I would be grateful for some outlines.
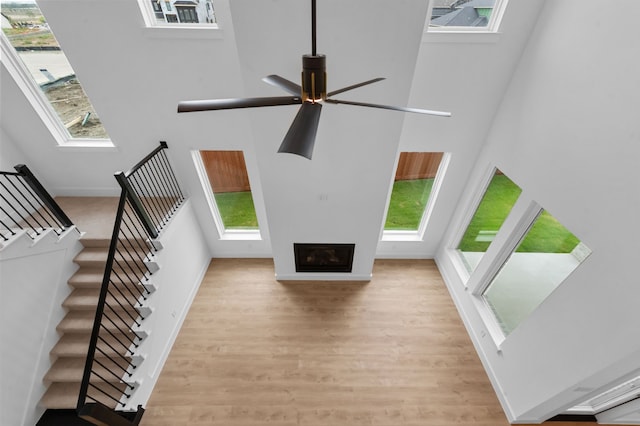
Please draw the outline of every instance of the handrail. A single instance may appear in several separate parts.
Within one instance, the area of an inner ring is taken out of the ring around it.
[[[164,150],[169,149],[166,141],[161,141],[159,146],[127,172],[117,172],[115,176],[122,189],[126,191],[128,197],[133,206],[136,213],[140,218],[150,236],[156,238],[185,198],[181,190]]]
[[[20,164],[14,167],[17,172],[10,172],[0,171],[0,238],[5,241],[16,235],[16,230],[25,230],[28,235],[34,239],[47,229],[51,229],[59,236],[67,229],[73,226],[73,223],[26,165]]]
[[[156,149],[127,173],[118,172],[114,175],[122,188],[97,307],[77,405],[78,416],[96,424],[137,425],[144,411],[140,406],[134,420],[129,419],[122,411],[136,387],[130,381],[137,366],[136,352],[145,334],[138,331],[145,318],[145,304],[151,293],[150,279],[155,270],[150,265],[158,249],[153,241],[178,209],[184,198],[163,150],[167,148],[166,142],[161,142],[160,147]],[[134,176],[155,183],[140,190],[132,180]],[[175,187],[160,186],[157,182],[175,182]],[[165,165],[161,170],[157,164]]]

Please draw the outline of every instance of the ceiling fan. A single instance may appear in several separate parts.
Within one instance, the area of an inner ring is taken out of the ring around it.
[[[452,113],[413,108],[376,104],[334,99],[335,95],[383,80],[385,78],[376,78],[352,85],[333,91],[327,92],[326,62],[325,55],[316,53],[316,0],[311,0],[311,20],[312,54],[302,56],[302,86],[277,75],[270,75],[262,79],[267,83],[280,88],[292,96],[240,98],[184,101],[178,103],[178,113],[215,110],[261,107],[300,104],[300,108],[280,146],[278,152],[292,153],[311,159],[322,106],[323,102],[334,104],[342,104],[432,115],[446,117],[450,117]]]

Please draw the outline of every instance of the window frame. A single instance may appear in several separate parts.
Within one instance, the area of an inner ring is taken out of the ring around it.
[[[204,33],[215,33],[215,30],[220,30],[219,22],[211,23],[202,22],[196,23],[185,23],[181,22],[171,23],[157,23],[155,13],[151,4],[151,0],[138,0],[138,3],[144,22],[146,28],[158,30],[173,30],[174,35],[182,30],[193,31],[201,34]],[[173,15],[178,16],[177,11],[171,10]],[[216,7],[214,5],[213,9],[215,14]]]
[[[473,34],[496,33],[498,32],[509,0],[495,0],[493,11],[486,27],[451,26],[431,27],[430,25],[433,8],[433,1],[429,2],[427,13],[427,21],[425,27],[425,33],[436,33],[449,34],[462,33]]]
[[[116,149],[111,139],[93,138],[74,138],[64,126],[57,114],[41,89],[37,85],[33,79],[24,63],[19,57],[17,52],[10,43],[5,34],[1,32],[0,36],[1,54],[2,62],[20,89],[56,142],[58,147],[63,148],[83,149],[86,148],[92,150],[99,149],[112,151]]]
[[[502,345],[508,336],[502,329],[496,316],[484,294],[494,280],[498,275],[545,209],[539,203],[532,199],[524,188],[498,232],[474,271],[470,273],[464,265],[457,248],[485,193],[497,169],[504,170],[492,164],[485,170],[479,183],[474,189],[466,204],[465,211],[456,224],[456,232],[451,236],[447,250],[448,256],[463,285],[485,328],[486,333],[490,335],[500,354]],[[504,174],[511,179],[509,174]],[[589,254],[593,253],[589,248]],[[583,261],[587,260],[588,254]],[[581,243],[585,242],[580,238]]]
[[[227,229],[224,224],[223,220],[216,202],[214,192],[209,179],[201,154],[201,150],[197,149],[191,151],[192,158],[207,203],[213,220],[219,235],[219,240],[263,240],[260,224],[260,219],[258,218],[258,229]],[[251,177],[248,175],[250,183],[252,195],[253,195],[253,185],[251,185]],[[258,212],[256,208],[256,216],[258,216]],[[240,149],[244,155],[245,151]],[[211,151],[216,149],[207,149]],[[218,150],[224,151],[222,148]]]
[[[388,230],[384,229],[388,213],[391,196],[393,189],[393,178],[387,199],[385,214],[382,225],[382,233],[380,241],[387,241],[408,242],[423,241],[429,221],[432,215],[436,201],[439,195],[444,178],[449,166],[451,158],[451,152],[442,152],[442,158],[438,166],[432,187],[417,230]],[[417,152],[424,153],[432,151],[399,151],[394,170],[394,178],[396,173],[401,152]]]

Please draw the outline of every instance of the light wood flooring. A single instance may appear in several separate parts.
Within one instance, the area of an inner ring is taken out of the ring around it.
[[[183,425],[305,425],[355,426],[360,425],[443,425],[503,426],[508,423],[434,262],[427,260],[379,260],[375,263],[373,280],[368,282],[275,282],[272,260],[262,259],[213,259],[206,275],[151,397],[142,420],[142,426]],[[566,426],[586,423],[561,423]]]

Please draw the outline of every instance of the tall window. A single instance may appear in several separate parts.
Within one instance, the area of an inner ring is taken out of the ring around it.
[[[458,245],[457,249],[468,271],[473,272],[509,214],[522,190],[499,170],[496,169],[475,212]]]
[[[42,118],[53,116],[60,122],[50,123],[50,128],[63,134],[65,138],[107,139],[108,135],[59,44],[55,38],[37,4],[33,2],[12,2],[1,0],[3,38],[3,52],[17,59],[16,74],[28,84],[34,87],[39,104],[34,106],[37,110],[52,111],[54,114],[41,113]],[[4,46],[7,41],[11,48]]]
[[[540,210],[539,214],[508,259],[483,293],[483,297],[495,316],[504,334],[508,335],[569,276],[591,252],[581,241],[545,210]]]
[[[239,151],[199,151],[215,201],[217,212],[222,223],[224,230],[258,230],[258,224],[243,152]]]
[[[474,30],[495,30],[498,24],[499,18],[506,4],[507,0],[432,0],[429,28],[437,30],[463,30],[467,31]]]
[[[421,226],[443,158],[444,152],[401,152],[388,208],[387,216],[384,228],[385,231],[418,231]]]

